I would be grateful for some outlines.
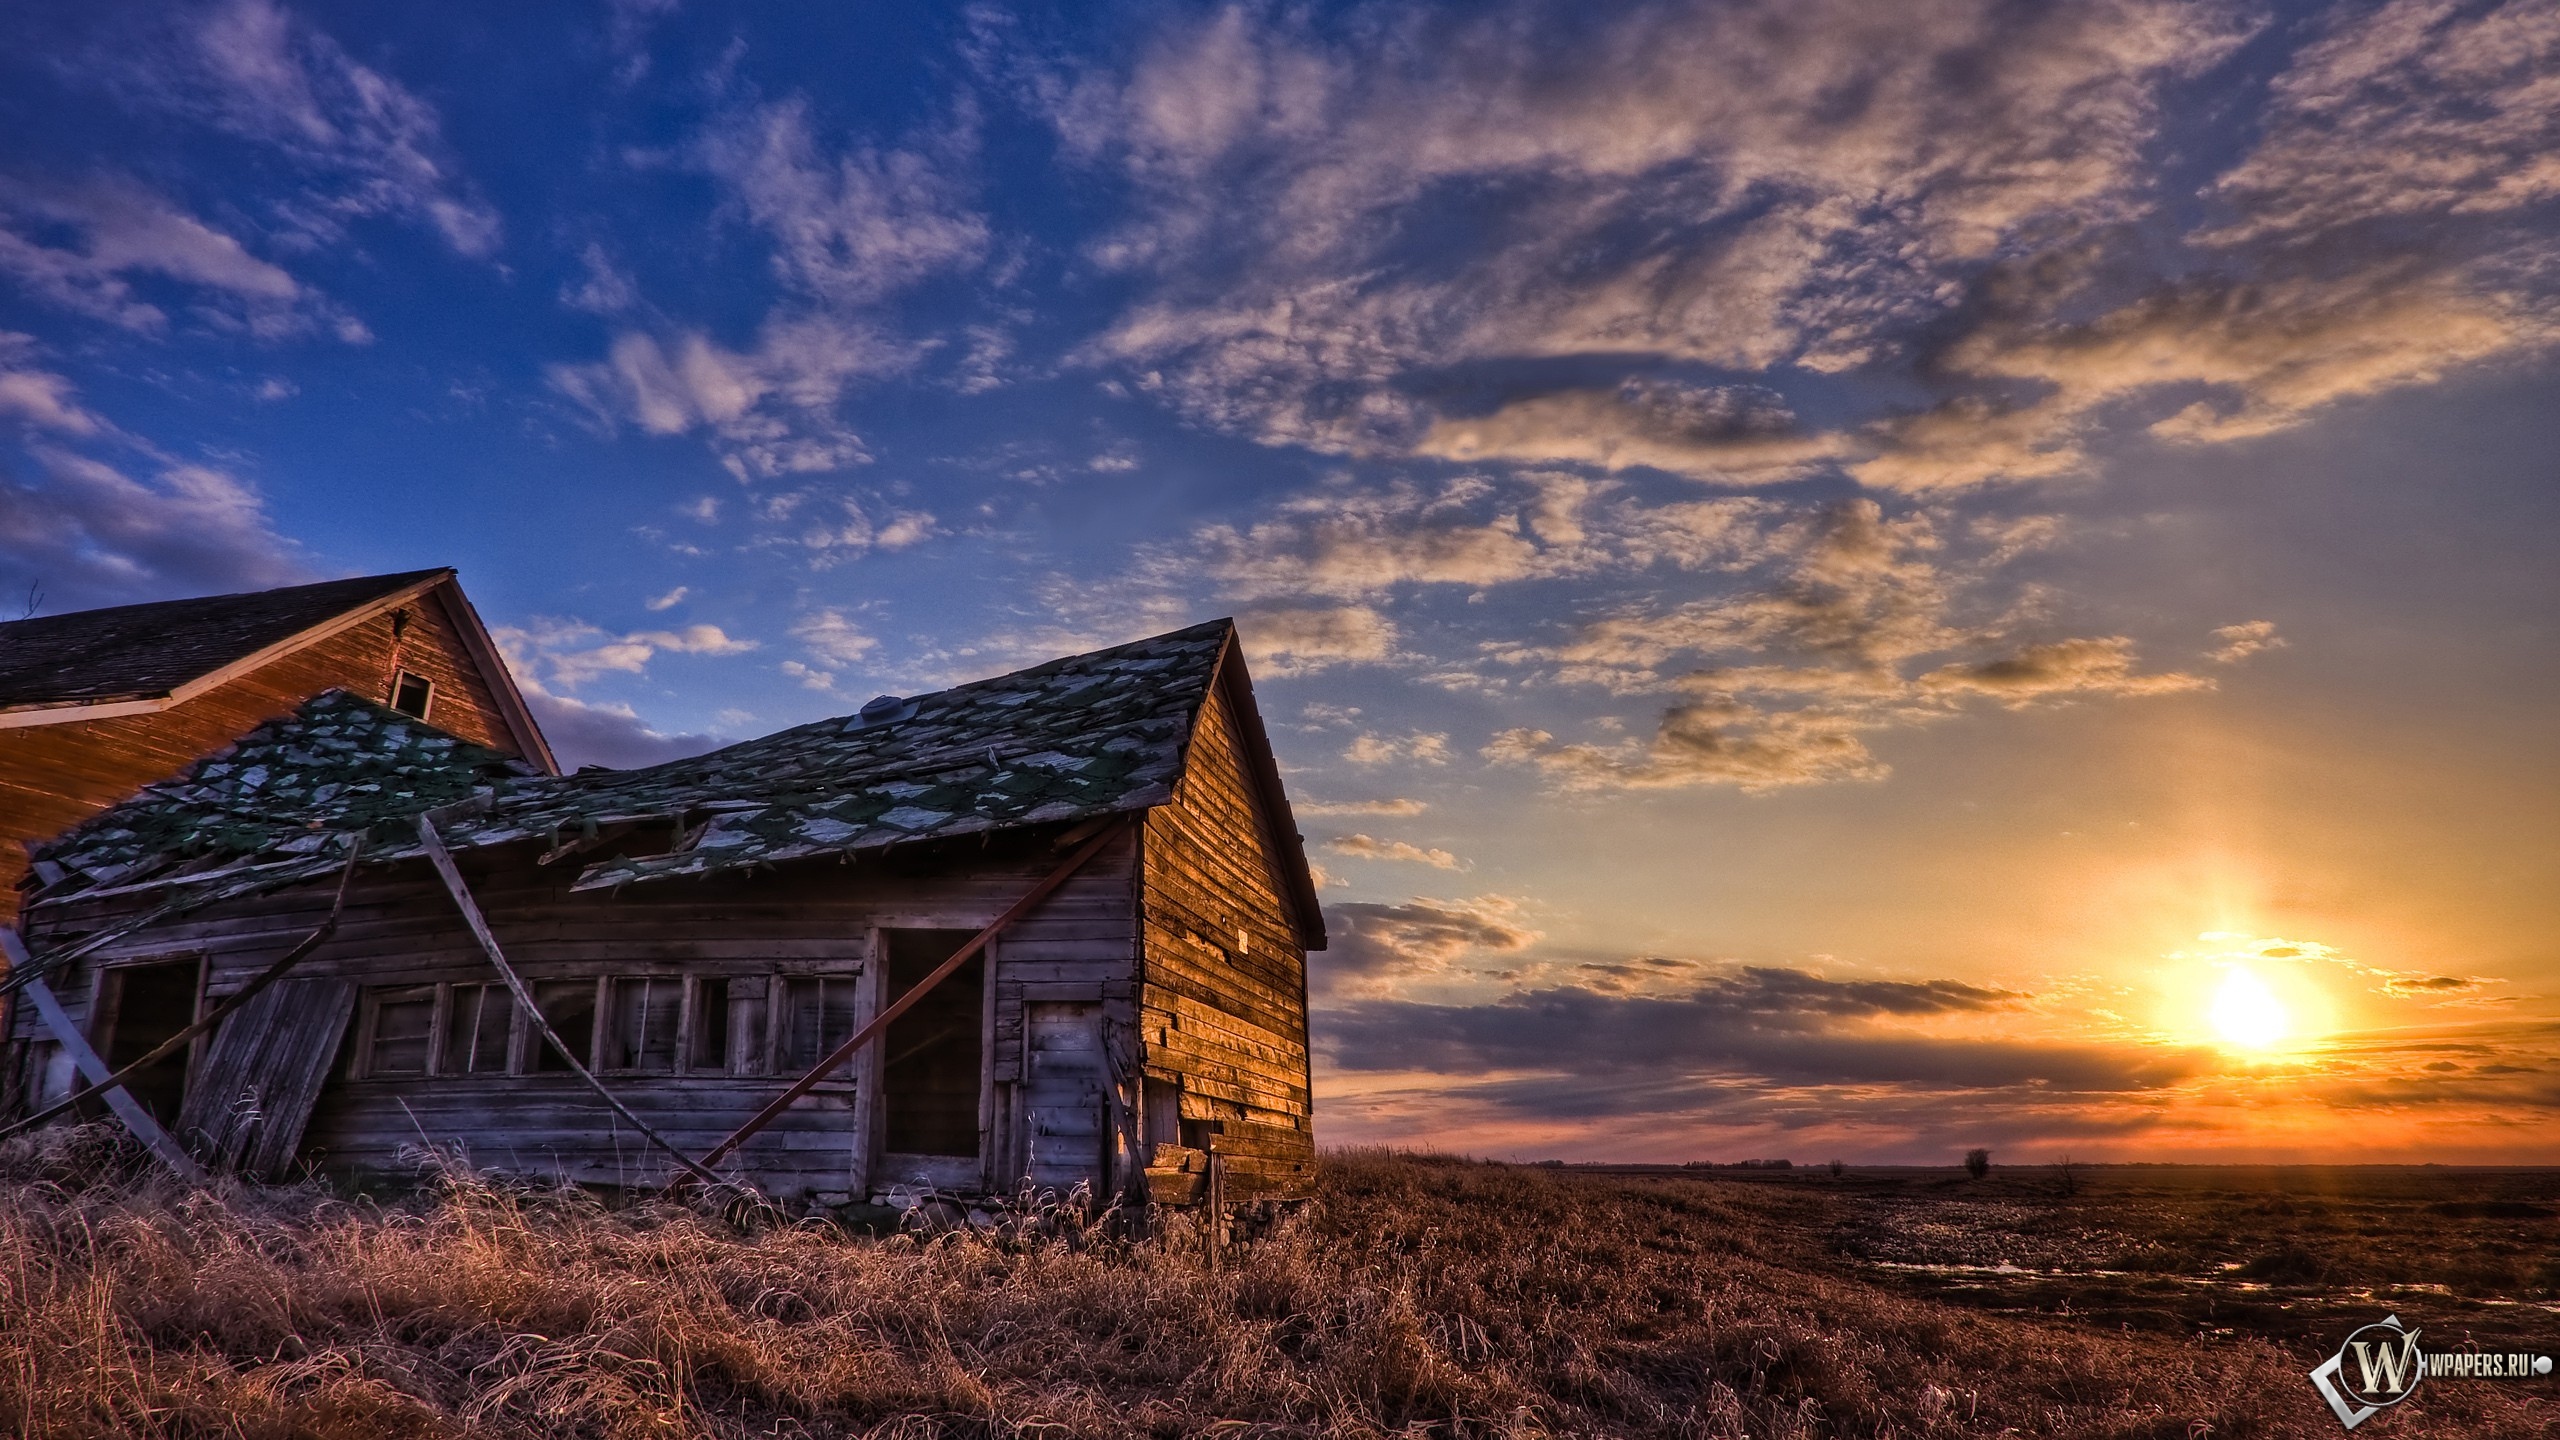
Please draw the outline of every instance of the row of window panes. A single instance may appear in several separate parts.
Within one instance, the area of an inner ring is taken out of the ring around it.
[[[543,1018],[582,1064],[600,1072],[731,1074],[801,1073],[854,1033],[858,975],[754,977],[650,975],[530,982]],[[570,1068],[533,1025],[517,1026],[517,1008],[503,984],[488,982],[374,988],[366,993],[354,1060],[356,1078],[566,1073]],[[784,1002],[775,1013],[763,1003],[777,986]]]

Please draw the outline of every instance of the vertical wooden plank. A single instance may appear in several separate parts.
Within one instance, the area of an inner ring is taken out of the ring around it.
[[[1227,1243],[1225,1162],[1213,1149],[1208,1158],[1207,1205],[1205,1242],[1208,1248],[1209,1269],[1215,1274],[1222,1268]]]
[[[701,978],[698,974],[687,973],[679,982],[678,1013],[675,1044],[671,1062],[674,1075],[690,1075],[694,1069],[694,1045]]]
[[[998,984],[997,978],[1004,942],[1000,936],[987,942],[981,963],[982,997],[978,1121],[979,1189],[993,1190],[1000,1160],[995,1152],[995,1049]]]
[[[197,957],[198,965],[195,988],[190,1013],[191,1021],[206,1014],[206,994],[211,975],[212,967],[209,955],[199,953]],[[187,1085],[192,1086],[202,1069],[210,1037],[200,1032],[188,1043],[186,1069]]]
[[[442,1076],[447,1037],[452,1018],[454,987],[451,982],[439,982],[436,986],[429,1030],[425,1073],[432,1078]]]
[[[769,1031],[769,1017],[772,1006],[770,976],[733,976],[730,981],[731,1012],[727,1056],[730,1075],[749,1076],[765,1073],[762,1053]]]
[[[359,1081],[370,1078],[370,1065],[377,1019],[377,1007],[369,996],[361,1002],[356,1022],[356,1031],[346,1078]]]
[[[510,1014],[505,1073],[511,1076],[522,1076],[531,1073],[534,1053],[541,1042],[535,1037],[533,1021],[525,1006],[516,1002],[511,991],[509,1000]]]
[[[357,987],[344,979],[287,979],[261,993],[217,1027],[201,1083],[190,1090],[179,1120],[180,1132],[198,1138],[208,1162],[217,1169],[273,1178],[289,1170],[358,1002]]]
[[[885,1119],[882,1096],[883,1046],[867,1045],[854,1061],[853,1136],[849,1187],[858,1199],[868,1199],[872,1185]],[[868,1026],[886,1003],[887,963],[886,935],[875,926],[864,931],[864,962],[856,983],[855,1033]]]
[[[594,1070],[607,1068],[612,1032],[612,978],[606,975],[599,975],[596,979],[588,1045],[589,1069]]]

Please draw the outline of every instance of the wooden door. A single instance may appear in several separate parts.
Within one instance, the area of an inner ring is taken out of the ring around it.
[[[1026,1171],[1033,1186],[1067,1191],[1081,1182],[1101,1191],[1104,1159],[1110,1131],[1106,1110],[1108,1077],[1101,1033],[1102,1005],[1089,1001],[1026,1001],[1024,1007],[1025,1076],[1024,1097]]]
[[[265,1179],[289,1176],[302,1139],[357,1004],[357,986],[343,979],[294,977],[283,980],[257,996],[218,1027],[199,1082],[188,1095],[179,1123],[182,1139],[195,1146],[209,1167]],[[419,1051],[419,1071],[426,1069],[423,1045]]]

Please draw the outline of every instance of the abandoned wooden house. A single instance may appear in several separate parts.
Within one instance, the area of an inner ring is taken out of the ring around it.
[[[0,623],[0,925],[14,916],[27,844],[47,840],[329,689],[344,689],[426,720],[454,735],[552,769],[551,754],[501,658],[449,568],[245,593],[93,610]]]
[[[1304,960],[1325,941],[1314,889],[1230,622],[1220,621],[807,725],[654,768],[557,776],[352,694],[329,693],[41,849],[23,917],[31,999],[16,1025],[30,1075],[21,1115],[41,1114],[157,1048],[167,1057],[121,1088],[202,1164],[261,1173],[399,1171],[431,1145],[484,1167],[614,1185],[656,1185],[680,1170],[748,1181],[774,1198],[835,1205],[909,1186],[989,1198],[1035,1189],[1192,1202],[1215,1184],[1233,1201],[1301,1194],[1313,1161]]]

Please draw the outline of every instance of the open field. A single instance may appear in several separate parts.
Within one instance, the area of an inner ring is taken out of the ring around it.
[[[1718,1183],[1767,1186],[1770,1216],[1805,1238],[1819,1233],[1834,1260],[1885,1285],[1991,1311],[2072,1316],[2090,1324],[2183,1334],[2245,1333],[2311,1345],[2324,1355],[2353,1326],[2391,1310],[2487,1348],[2560,1347],[2560,1170],[2422,1166],[2077,1166],[2068,1182],[2054,1167],[2000,1168],[1979,1184],[1948,1169],[1855,1168],[1836,1178],[1819,1171],[1712,1171]],[[1627,1178],[1696,1173],[1659,1167],[1593,1167],[1581,1172]]]
[[[92,1130],[0,1155],[0,1434],[59,1435],[953,1435],[2336,1436],[2303,1372],[2352,1324],[2396,1308],[2440,1344],[2460,1336],[2560,1339],[2550,1265],[2560,1180],[2550,1172],[2094,1170],[2066,1197],[2048,1171],[1964,1181],[1953,1172],[1590,1172],[1375,1155],[1330,1158],[1316,1206],[1212,1270],[1187,1231],[1135,1246],[1093,1238],[857,1238],[827,1224],[745,1223],[662,1205],[608,1212],[588,1197],[449,1180],[410,1200],[343,1199],[314,1186],[185,1195],[164,1188]],[[2560,1434],[2560,1397],[2551,1382],[2437,1382],[2359,1435],[2518,1436]]]

